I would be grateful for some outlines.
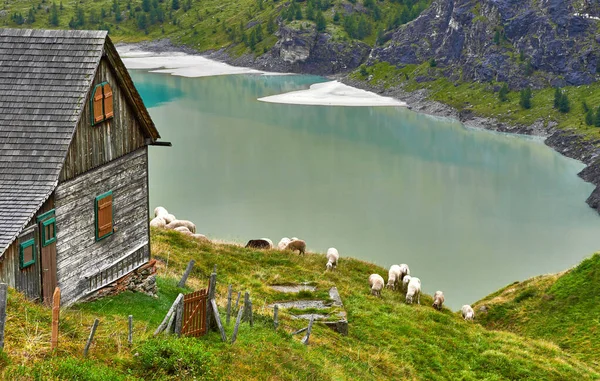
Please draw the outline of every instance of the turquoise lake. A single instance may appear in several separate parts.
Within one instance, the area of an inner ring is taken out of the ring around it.
[[[319,77],[239,75],[187,78],[135,70],[130,73],[164,141],[171,141],[174,147],[152,147],[150,151],[150,209],[161,204],[179,218],[194,221],[199,232],[216,239],[245,243],[249,239],[267,237],[277,243],[282,236],[304,238],[310,251],[324,252],[334,245],[341,255],[339,271],[343,271],[343,257],[350,256],[388,266],[407,262],[413,275],[421,279],[424,292],[444,291],[447,304],[454,309],[473,302],[507,284],[536,275],[565,270],[600,248],[600,217],[583,202],[594,188],[576,175],[584,166],[579,162],[563,157],[544,145],[542,140],[466,128],[457,121],[422,115],[403,108],[301,106],[259,102],[257,98],[305,88],[324,79]],[[368,293],[367,273],[363,286]]]

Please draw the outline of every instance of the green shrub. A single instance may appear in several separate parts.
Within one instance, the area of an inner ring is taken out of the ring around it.
[[[508,100],[508,96],[507,96],[509,91],[508,86],[505,82],[500,89],[498,95],[500,102],[505,102]]]
[[[531,107],[531,103],[532,93],[531,89],[527,88],[520,91],[520,104],[522,108],[526,109],[530,109]]]
[[[141,372],[154,377],[161,374],[168,375],[176,375],[180,378],[185,378],[186,375],[201,376],[205,376],[209,375],[213,360],[213,355],[205,345],[200,341],[194,338],[174,338],[170,339],[152,339],[145,342],[138,348],[137,365],[141,368]]]
[[[437,63],[435,59],[433,58],[431,58],[429,62],[430,67],[433,67],[431,68],[437,67]]]
[[[586,125],[590,126],[594,124],[594,114],[592,110],[588,110],[585,115],[585,121]]]

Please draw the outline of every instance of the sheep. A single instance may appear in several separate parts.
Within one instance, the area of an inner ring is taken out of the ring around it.
[[[406,275],[410,275],[410,271],[408,265],[404,264],[399,265],[401,274],[399,281],[403,281],[403,280]]]
[[[305,241],[301,240],[293,240],[286,246],[286,250],[296,251],[297,249],[299,252],[299,254],[305,254],[306,246],[306,245]]]
[[[326,269],[328,270],[332,270],[336,268],[337,267],[337,263],[339,259],[339,254],[337,249],[332,247],[327,250],[326,258],[327,256],[328,261],[326,265]]]
[[[274,246],[272,240],[271,240],[268,238],[261,238],[261,240],[267,241],[269,244],[269,249],[273,248]]]
[[[150,226],[152,227],[161,228],[165,228],[166,224],[166,222],[163,217],[156,217],[150,221]]]
[[[286,246],[292,241],[287,237],[283,237],[278,244],[278,249],[281,250],[285,250]]]
[[[173,229],[173,230],[177,231],[186,235],[192,236],[190,235],[194,234],[186,227],[184,226],[180,226]]]
[[[176,220],[177,220],[175,216],[174,215],[169,213],[169,214],[164,215],[160,216],[165,220],[166,224],[168,224]]]
[[[463,315],[464,320],[471,321],[474,319],[475,315],[474,311],[470,305],[463,305],[461,309],[462,317]]]
[[[381,290],[383,289],[385,283],[383,277],[382,277],[378,274],[371,274],[369,278],[369,284],[371,288],[371,294],[375,296],[379,296],[380,297]]]
[[[159,206],[155,208],[154,213],[155,217],[160,217],[164,216],[168,214],[168,212],[164,207],[160,206]]]
[[[442,306],[445,300],[444,295],[442,291],[436,291],[433,298],[434,300],[432,305],[434,309],[441,310],[442,308]]]
[[[416,295],[418,304],[420,304],[421,284],[420,278],[412,277],[408,283],[406,298],[406,303],[408,304],[412,304],[414,298]]]
[[[408,289],[408,285],[410,281],[413,278],[409,275],[405,275],[402,280],[402,290],[406,295],[406,293]]]
[[[178,227],[186,227],[190,232],[195,233],[196,233],[196,226],[191,221],[183,220],[176,220],[166,225],[167,230],[168,229],[172,229],[172,230]]]
[[[252,239],[254,240],[249,240],[245,247],[246,248],[266,249],[270,249],[272,244],[268,241],[264,239]]]
[[[388,281],[386,287],[390,289],[395,290],[398,285],[400,278],[401,274],[400,273],[400,267],[397,265],[392,265],[389,270],[388,273]]]
[[[209,240],[206,236],[202,234],[192,233],[190,236],[195,239],[202,241],[209,241]]]

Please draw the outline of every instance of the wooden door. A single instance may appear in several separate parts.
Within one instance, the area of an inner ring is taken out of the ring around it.
[[[41,267],[42,289],[43,303],[49,306],[52,306],[52,301],[53,293],[57,285],[56,266],[56,240],[55,219],[53,213],[52,214],[46,215],[39,219],[39,229],[41,253]]]

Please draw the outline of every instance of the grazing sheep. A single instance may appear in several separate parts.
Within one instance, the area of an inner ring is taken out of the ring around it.
[[[291,241],[288,237],[283,237],[278,244],[278,249],[280,250],[284,250]]]
[[[401,271],[400,266],[396,265],[392,265],[389,270],[388,273],[388,281],[386,287],[390,289],[395,290],[399,284],[401,275]]]
[[[266,241],[268,242],[270,247],[268,248],[270,249],[274,247],[272,240],[271,240],[268,238],[261,238],[261,239]]]
[[[306,243],[302,240],[293,240],[286,246],[286,250],[290,250],[294,252],[294,251],[298,250],[300,255],[301,254],[305,254],[306,247]]]
[[[399,281],[403,281],[404,277],[408,275],[410,275],[410,271],[408,265],[404,264],[399,265],[401,274]]]
[[[432,305],[434,309],[441,310],[442,308],[442,306],[445,300],[444,295],[442,291],[436,291],[433,298],[434,300]]]
[[[328,260],[326,267],[327,270],[332,270],[337,267],[337,263],[339,259],[339,254],[337,249],[332,247],[327,250],[327,252],[326,256]]]
[[[194,233],[190,235],[192,236],[191,237],[198,240],[205,241],[209,241],[209,240],[205,235],[201,234]]]
[[[152,227],[161,228],[165,228],[166,225],[166,221],[162,218],[164,217],[156,217],[150,221],[150,226]]]
[[[159,206],[155,208],[154,213],[155,217],[160,217],[164,216],[168,214],[168,212],[164,207],[160,206]]]
[[[194,234],[186,227],[184,226],[180,226],[173,229],[173,230],[177,231],[186,235],[192,236],[190,235]]]
[[[412,304],[414,298],[416,295],[418,304],[420,304],[421,284],[420,278],[412,277],[408,283],[406,298],[406,303],[408,304]]]
[[[249,240],[245,247],[247,248],[264,249],[269,249],[271,248],[271,244],[267,240],[261,239],[256,239],[252,240]]]
[[[300,239],[296,237],[292,237],[291,240],[292,241],[296,240],[300,240]]]
[[[196,228],[195,224],[190,221],[184,220],[176,220],[166,225],[167,230],[168,229],[172,229],[172,230],[178,227],[186,227],[190,232],[195,233],[196,233]]]
[[[462,317],[463,315],[464,320],[468,320],[472,321],[474,319],[475,315],[474,311],[470,305],[463,305],[461,309]]]
[[[385,283],[383,277],[382,277],[378,274],[371,274],[369,278],[369,284],[371,288],[371,294],[375,296],[379,296],[380,297],[381,290],[383,289]]]
[[[177,220],[175,216],[174,215],[169,213],[169,214],[164,215],[160,216],[165,220],[166,224],[168,224],[176,220]]]
[[[406,293],[408,289],[408,285],[410,281],[413,278],[409,275],[405,275],[403,278],[402,283],[402,290],[406,295]]]

